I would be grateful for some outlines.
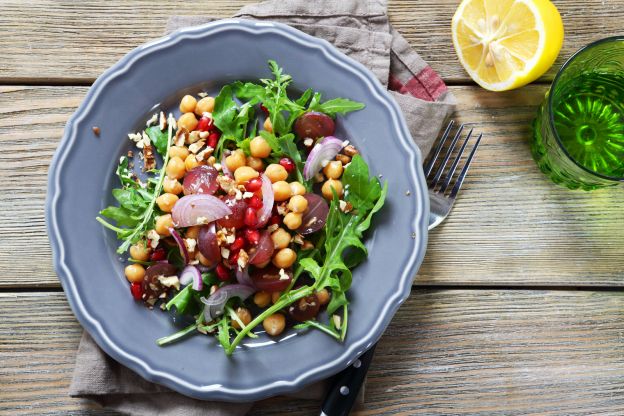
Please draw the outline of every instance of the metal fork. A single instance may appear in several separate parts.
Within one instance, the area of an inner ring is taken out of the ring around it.
[[[461,161],[465,150],[473,134],[474,128],[471,128],[458,151],[455,151],[456,146],[462,136],[463,131],[468,124],[461,124],[450,143],[446,148],[445,153],[441,156],[455,123],[451,119],[443,134],[438,140],[428,161],[424,166],[424,172],[427,180],[430,205],[429,230],[434,228],[447,218],[450,212],[465,178],[483,136],[482,132],[476,139],[469,154],[465,160],[461,171],[453,183],[454,175]],[[447,171],[446,167],[455,152],[455,159]]]
[[[429,230],[440,224],[449,214],[467,174],[483,135],[479,134],[463,164],[462,168],[458,176],[454,178],[457,169],[462,161],[462,157],[475,130],[471,128],[458,151],[454,151],[460,139],[467,124],[461,124],[449,145],[446,144],[455,123],[451,120],[442,135],[435,144],[435,147],[428,161],[424,166],[424,170],[429,190],[430,207]],[[367,370],[374,354],[375,346],[364,353],[350,366],[335,376],[322,405],[321,416],[344,416],[348,415],[354,403],[366,376]],[[446,167],[454,155],[454,160],[447,171]]]

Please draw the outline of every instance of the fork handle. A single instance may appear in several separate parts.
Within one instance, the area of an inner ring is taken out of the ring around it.
[[[354,404],[366,377],[367,372],[373,357],[376,344],[364,353],[351,365],[336,375],[333,379],[330,387],[323,401],[321,416],[348,416]]]

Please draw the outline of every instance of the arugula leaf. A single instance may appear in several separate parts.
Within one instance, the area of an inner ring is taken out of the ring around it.
[[[119,178],[120,182],[122,186],[133,185],[135,182],[132,176],[132,174],[129,168],[129,160],[127,156],[121,156],[119,164],[116,170],[116,174]]]
[[[138,220],[132,216],[132,212],[122,207],[109,206],[100,212],[100,214],[115,221],[119,225],[129,227],[133,227],[138,224]]]
[[[310,320],[294,326],[294,329],[307,329],[311,327],[318,329],[335,338],[340,341],[340,334],[338,333],[331,327],[318,322],[316,321]]]
[[[316,100],[312,101],[308,109],[312,111],[321,112],[333,117],[339,114],[343,115],[349,112],[357,111],[362,109],[366,106],[362,103],[343,98],[337,98],[326,101],[324,103],[320,103],[320,93]]]
[[[174,306],[179,314],[186,314],[190,303],[193,299],[193,294],[191,290],[191,285],[187,285],[174,296],[165,306],[168,311]]]
[[[309,87],[301,96],[299,99],[295,100],[295,103],[300,106],[305,107],[305,106],[313,95],[313,90]]]
[[[343,174],[342,180],[345,190],[345,200],[351,203],[355,209],[369,211],[379,198],[381,191],[381,186],[377,178],[369,178],[369,170],[367,165],[363,158],[359,155],[355,155]]]
[[[149,136],[151,142],[155,147],[158,153],[162,156],[164,156],[168,148],[168,135],[166,131],[162,131],[159,126],[152,126],[145,129],[145,133]]]
[[[222,137],[215,151],[215,157],[220,158],[224,147],[226,143],[231,142],[239,143],[247,137],[247,127],[250,121],[254,119],[253,102],[246,102],[240,108],[233,98],[233,87],[230,85],[225,85],[215,99],[215,105],[212,115],[214,123],[222,132]]]

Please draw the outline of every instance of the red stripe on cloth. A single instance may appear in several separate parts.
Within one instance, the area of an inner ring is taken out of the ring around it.
[[[395,77],[391,73],[389,80],[389,89],[404,94],[409,94],[417,98],[427,101],[436,101],[443,93],[447,91],[447,87],[439,76],[431,67],[427,66],[426,68],[403,84]]]
[[[389,75],[389,80],[388,89],[392,91],[400,91],[403,87],[403,83],[396,77],[392,74]]]

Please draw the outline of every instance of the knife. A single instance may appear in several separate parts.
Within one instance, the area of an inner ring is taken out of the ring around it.
[[[366,376],[369,367],[373,357],[376,343],[371,348],[364,353],[347,368],[335,376],[325,397],[321,409],[320,416],[347,416],[351,410]]]

